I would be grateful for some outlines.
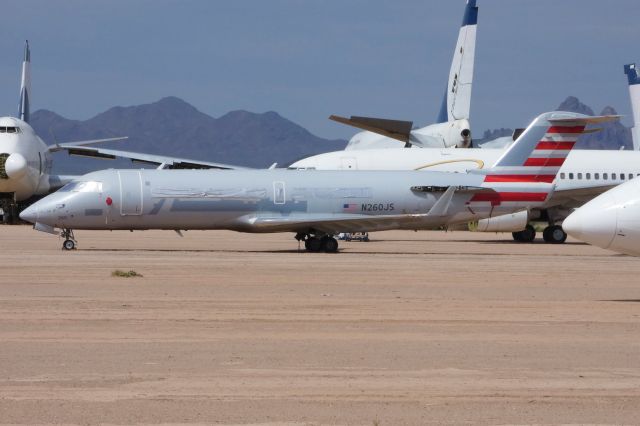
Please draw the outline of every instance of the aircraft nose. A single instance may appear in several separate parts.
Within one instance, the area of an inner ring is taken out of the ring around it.
[[[562,225],[563,229],[570,235],[575,238],[593,245],[603,248],[608,248],[611,244],[616,234],[617,222],[617,211],[615,207],[607,208],[601,203],[597,203],[592,205],[587,204],[574,212],[565,219]]]
[[[19,214],[20,218],[25,221],[29,222],[34,223],[37,221],[38,215],[38,209],[36,205],[35,204],[28,207]]]

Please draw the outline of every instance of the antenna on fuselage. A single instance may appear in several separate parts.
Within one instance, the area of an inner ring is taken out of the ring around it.
[[[18,117],[25,122],[29,122],[30,116],[31,81],[30,74],[30,51],[28,39],[25,43],[24,59],[22,66],[22,70],[20,94],[20,101]]]

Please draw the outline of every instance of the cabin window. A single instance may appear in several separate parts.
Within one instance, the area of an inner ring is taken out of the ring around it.
[[[591,175],[590,173],[586,173],[586,179],[589,180],[591,179]]]
[[[620,179],[623,180],[625,180],[625,174],[623,173],[620,174]]]
[[[577,179],[580,180],[582,179],[582,173],[578,173],[577,175]]]
[[[594,179],[597,180],[601,179],[600,178],[600,177],[599,173],[595,173],[594,175]]]
[[[630,180],[634,178],[634,175],[631,173],[628,175],[629,179]]]
[[[572,180],[574,179],[574,175],[573,173],[569,173],[569,179]]]
[[[603,180],[608,180],[608,175],[607,173],[603,173]]]
[[[611,179],[614,180],[616,180],[616,174],[614,173],[611,174]]]
[[[560,176],[561,179],[565,179],[565,173],[561,173]]]

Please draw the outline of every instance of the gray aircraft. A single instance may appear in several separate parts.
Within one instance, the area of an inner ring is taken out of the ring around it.
[[[404,171],[228,170],[105,170],[86,174],[29,207],[19,216],[33,223],[35,229],[56,234],[56,228],[62,229],[63,249],[73,249],[77,246],[72,230],[135,230],[162,229],[166,230],[223,229],[254,233],[293,232],[309,251],[337,252],[335,233],[398,229],[431,229],[525,210],[543,204],[553,191],[556,174],[580,135],[588,124],[611,120],[616,117],[592,117],[566,112],[551,112],[538,116],[518,139],[490,169],[474,170],[465,173]]]

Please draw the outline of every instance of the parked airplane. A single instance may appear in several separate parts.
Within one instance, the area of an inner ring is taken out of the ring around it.
[[[634,122],[634,126],[632,129],[632,134],[634,150],[636,151],[640,150],[640,77],[635,63],[633,64],[629,64],[624,66],[625,73],[628,78],[630,97]]]
[[[599,247],[634,256],[640,256],[640,179],[636,179],[610,190],[590,201],[567,217],[564,222],[563,227],[573,237]]]
[[[469,118],[474,66],[478,11],[475,0],[467,0],[462,25],[460,29],[451,65],[450,72],[441,107],[436,123],[413,131],[413,122],[361,117],[346,118],[337,116],[330,116],[333,120],[365,130],[353,136],[344,150],[400,148],[404,146],[429,147],[467,147],[471,145],[471,136]]]
[[[86,145],[125,139],[127,138],[113,138],[46,145],[29,124],[30,119],[31,89],[30,69],[31,55],[28,42],[26,42],[22,70],[19,111],[18,117],[0,117],[0,208],[4,223],[13,223],[18,215],[18,211],[35,199],[58,189],[73,179],[75,176],[55,175],[50,174],[52,163],[51,152],[66,150],[70,154],[112,159],[116,157],[122,157],[142,162],[174,168],[232,168],[227,165],[175,158],[92,147]]]
[[[65,249],[76,248],[72,229],[136,230],[149,229],[185,230],[190,229],[226,229],[244,232],[294,232],[299,241],[304,240],[307,250],[335,252],[339,246],[333,235],[337,233],[394,229],[428,229],[523,211],[545,205],[554,190],[555,177],[578,137],[588,124],[610,121],[613,117],[590,117],[573,113],[552,112],[540,115],[491,168],[461,173],[405,171],[364,172],[287,170],[212,171],[208,170],[106,170],[87,174],[22,211],[21,218],[35,224],[35,229],[56,234],[56,228],[61,228]]]

